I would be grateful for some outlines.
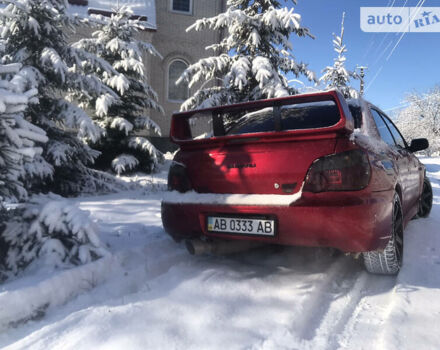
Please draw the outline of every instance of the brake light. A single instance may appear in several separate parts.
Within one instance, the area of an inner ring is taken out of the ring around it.
[[[371,172],[367,154],[361,150],[357,149],[323,157],[318,159],[313,163],[308,172],[306,178],[303,191],[315,193],[329,191],[351,191],[364,189],[368,184],[370,180],[370,174]]]
[[[173,162],[170,167],[168,175],[168,190],[172,191],[175,190],[182,193],[191,190],[191,185],[187,173],[185,165],[181,164],[182,163]]]

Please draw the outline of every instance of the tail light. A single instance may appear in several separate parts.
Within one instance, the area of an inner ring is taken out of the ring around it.
[[[318,193],[328,191],[351,191],[364,189],[368,184],[370,180],[370,165],[368,159],[367,154],[361,150],[357,149],[323,157],[316,160],[309,169],[305,182],[303,191]]]
[[[185,165],[177,162],[173,162],[170,167],[168,178],[168,190],[172,191],[175,190],[179,192],[186,192],[190,190],[191,186],[187,173]]]

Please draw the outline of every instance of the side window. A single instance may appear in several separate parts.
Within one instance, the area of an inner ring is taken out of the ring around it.
[[[191,14],[192,10],[192,0],[170,0],[171,2],[171,10],[175,12],[185,13],[186,14]]]
[[[354,127],[357,129],[362,127],[362,112],[361,107],[348,104],[349,108],[354,120]]]
[[[176,82],[184,71],[188,66],[185,61],[179,60],[175,60],[170,63],[168,70],[168,100],[177,102],[181,102],[187,99],[189,95],[189,91],[187,83],[183,81],[176,85]]]
[[[391,121],[385,116],[383,116],[383,118],[385,122],[392,134],[395,141],[397,145],[403,148],[406,148],[406,145],[404,140],[400,133]]]
[[[390,132],[384,121],[380,115],[376,110],[372,109],[371,108],[371,113],[373,117],[377,127],[379,134],[383,141],[389,145],[394,146],[395,146],[395,143],[393,137]]]

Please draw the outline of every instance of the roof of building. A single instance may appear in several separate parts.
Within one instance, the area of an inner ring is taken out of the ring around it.
[[[69,6],[69,12],[73,14],[77,14],[85,17],[89,15],[89,10],[101,10],[103,13],[110,12],[119,6],[126,5],[131,8],[135,16],[146,16],[147,20],[145,26],[151,29],[156,29],[156,15],[155,0],[68,0]],[[99,13],[99,11],[92,11],[95,13]],[[144,18],[140,18],[141,22]]]

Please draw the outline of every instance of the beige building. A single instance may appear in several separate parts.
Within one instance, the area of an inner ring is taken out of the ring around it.
[[[178,111],[182,102],[189,96],[190,92],[185,84],[180,84],[176,86],[175,82],[186,67],[211,53],[205,50],[205,47],[219,41],[220,33],[212,31],[194,32],[196,31],[185,32],[187,28],[199,18],[210,17],[224,11],[226,0],[93,0],[69,0],[69,11],[83,16],[87,16],[92,13],[99,13],[105,15],[110,15],[113,8],[117,6],[128,5],[145,25],[145,30],[140,33],[141,39],[152,43],[164,59],[146,57],[145,61],[150,84],[159,96],[159,102],[165,110],[164,116],[156,111],[151,112],[152,119],[160,125],[163,137],[167,137],[169,133],[171,116],[174,111]],[[166,140],[154,138],[159,148],[165,150],[170,146]],[[75,40],[82,36],[90,35],[89,30],[85,29],[76,35]]]

